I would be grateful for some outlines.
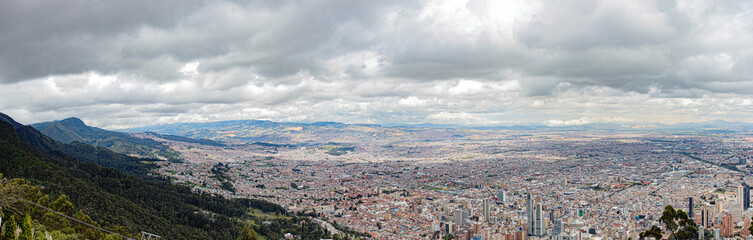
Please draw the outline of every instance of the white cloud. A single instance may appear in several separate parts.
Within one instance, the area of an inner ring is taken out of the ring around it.
[[[578,125],[582,125],[591,123],[591,121],[586,117],[581,117],[583,118],[567,120],[553,119],[548,120],[543,123],[547,125],[550,126],[565,126]]]
[[[400,99],[398,103],[409,107],[418,107],[423,106],[430,102],[430,100],[426,99],[420,99],[414,96],[411,96],[407,98]]]
[[[753,4],[749,1],[725,1],[681,0],[674,2],[593,0],[583,1],[489,1],[485,0],[367,1],[345,3],[327,0],[237,3],[223,0],[210,2],[169,1],[156,4],[146,1],[124,5],[119,2],[105,2],[95,9],[84,2],[43,1],[23,6],[17,1],[6,2],[0,12],[0,53],[0,111],[15,114],[25,123],[75,116],[87,118],[101,126],[122,126],[177,121],[202,121],[247,118],[261,118],[284,121],[334,121],[379,123],[432,122],[475,124],[542,123],[554,125],[581,124],[585,122],[653,121],[669,123],[723,118],[732,121],[752,121],[753,86]]]
[[[426,117],[427,122],[431,122],[445,124],[470,125],[489,125],[498,124],[498,121],[492,121],[486,118],[480,114],[476,114],[464,112],[458,112],[454,113],[450,112],[440,112],[431,114]]]
[[[197,69],[200,63],[201,62],[188,62],[190,63],[186,63],[179,71],[183,74],[187,76],[193,76],[198,74],[198,73]]]

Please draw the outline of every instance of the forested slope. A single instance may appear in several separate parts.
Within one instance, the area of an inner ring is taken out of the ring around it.
[[[263,235],[275,240],[287,231],[307,239],[315,239],[331,237],[319,227],[303,218],[291,215],[280,206],[260,200],[240,199],[225,199],[221,197],[195,193],[185,187],[173,185],[164,180],[143,175],[149,170],[132,164],[139,160],[80,143],[65,144],[51,139],[30,127],[21,125],[2,114],[0,120],[0,172],[6,178],[26,179],[29,184],[40,187],[42,193],[56,199],[63,195],[72,203],[74,210],[91,217],[92,221],[107,229],[117,229],[124,234],[132,236],[141,231],[151,232],[162,236],[166,239],[233,239],[238,236],[244,223],[250,221],[254,229]],[[125,174],[115,169],[99,166],[93,162],[120,168],[131,174]],[[259,224],[266,220],[271,224]],[[48,223],[52,226],[65,225]],[[263,214],[249,214],[250,211]],[[26,199],[34,202],[39,199]]]

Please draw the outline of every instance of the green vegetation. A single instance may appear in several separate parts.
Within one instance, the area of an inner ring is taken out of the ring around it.
[[[248,222],[246,223],[253,231],[267,239],[284,239],[284,234],[289,233],[298,236],[302,239],[327,239],[333,237],[317,224],[307,220],[308,216],[301,216],[283,213],[279,214],[261,214],[251,211],[247,216]]]
[[[241,225],[230,218],[243,216],[247,207],[252,207],[250,202],[228,200],[203,194],[192,193],[188,188],[174,186],[158,179],[144,180],[125,175],[113,169],[104,168],[92,163],[83,162],[76,158],[61,152],[46,154],[33,149],[18,141],[7,141],[13,136],[4,136],[0,142],[0,156],[4,156],[0,162],[0,171],[9,177],[29,179],[34,182],[45,186],[44,193],[55,196],[65,194],[70,197],[70,201],[78,210],[85,209],[92,219],[97,219],[103,223],[103,227],[114,227],[118,224],[122,224],[125,232],[134,233],[141,231],[156,233],[168,239],[230,239]],[[102,159],[109,155],[96,155],[86,159]],[[0,125],[7,130],[10,126],[3,121]],[[213,212],[211,215],[197,214],[202,211]],[[134,169],[133,172],[146,171],[142,169]],[[85,155],[83,150],[79,155]],[[32,201],[36,199],[26,199]]]
[[[324,150],[327,152],[325,153],[335,156],[340,156],[348,153],[349,152],[355,151],[355,147],[335,146],[321,146],[323,147],[319,147],[319,149]]]
[[[24,218],[20,227],[21,231],[18,237],[18,240],[32,240],[32,232],[31,219],[30,214],[26,213]]]
[[[210,173],[215,174],[211,177],[215,178],[220,181],[226,181],[231,179],[225,174],[229,171],[229,167],[226,166],[222,163],[217,163],[210,169]]]
[[[251,224],[245,224],[242,230],[241,235],[238,239],[239,240],[257,240],[258,238],[256,232],[250,225]]]
[[[220,187],[221,189],[234,193],[236,192],[236,190],[232,184],[233,183],[227,182],[222,182],[221,186]]]
[[[680,209],[674,209],[671,205],[667,205],[659,221],[665,226],[664,230],[669,232],[670,236],[670,239],[697,239],[698,230],[695,222],[689,218],[685,212]],[[661,238],[662,230],[657,226],[652,226],[650,229],[644,232],[640,233],[640,238],[644,239],[648,237],[653,237],[657,239]]]
[[[33,124],[32,126],[44,134],[58,141],[65,143],[81,143],[98,147],[103,147],[115,152],[127,155],[156,158],[163,158],[172,161],[182,161],[180,154],[166,145],[150,139],[143,139],[135,137],[125,133],[110,131],[85,125],[80,119],[74,118],[69,118],[59,121]]]
[[[58,236],[54,239],[76,238],[81,239],[120,239],[117,235],[106,233],[67,219],[48,210],[30,204],[26,201],[32,202],[51,210],[65,214],[73,213],[73,205],[68,199],[66,195],[59,195],[55,201],[51,201],[50,195],[42,193],[41,188],[23,179],[16,179],[10,180],[0,176],[0,194],[11,196],[11,198],[5,198],[1,205],[5,206],[0,213],[0,217],[10,220],[4,222],[1,239],[22,240],[31,240],[45,235]],[[92,221],[90,217],[80,210],[74,216],[74,218],[100,228],[100,223]],[[122,226],[115,226],[107,231],[122,232]],[[16,235],[16,228],[21,229],[20,233]],[[14,220],[20,218],[20,222]]]
[[[179,163],[184,162],[180,153],[166,146],[165,146],[158,149],[154,150],[154,156],[159,157],[161,157],[168,160],[169,161]]]
[[[660,227],[654,225],[648,230],[639,234],[640,239],[651,238],[658,239],[662,239],[662,232]]]
[[[213,166],[213,168],[209,171],[215,175],[211,176],[222,182],[221,183],[220,188],[231,192],[235,193],[236,190],[231,182],[230,183],[231,179],[227,174],[230,168],[222,163],[218,163]]]
[[[64,144],[50,139],[35,130],[13,122],[7,123],[0,120],[0,173],[19,182],[18,187],[2,188],[7,193],[0,194],[0,206],[13,206],[3,208],[3,214],[15,213],[15,222],[22,221],[20,216],[30,214],[35,231],[42,229],[49,231],[53,239],[110,239],[107,235],[82,225],[76,225],[62,217],[41,210],[18,201],[24,199],[63,213],[87,223],[131,237],[137,232],[144,231],[160,235],[165,239],[235,239],[241,236],[241,230],[247,220],[255,224],[253,229],[259,234],[259,238],[280,239],[285,232],[300,236],[304,239],[317,239],[330,237],[322,228],[301,217],[282,218],[273,216],[290,216],[281,206],[260,200],[246,199],[227,199],[207,194],[194,193],[190,188],[170,184],[168,179],[148,177],[150,166],[143,164],[144,159],[125,156],[106,149],[79,143]],[[247,214],[250,208],[263,214],[255,216]],[[94,163],[117,168],[117,170],[100,166]]]
[[[140,178],[146,177],[149,172],[157,166],[151,163],[158,159],[149,159],[145,161],[145,159],[123,155],[102,147],[96,147],[88,144],[77,142],[67,144],[59,144],[60,153],[52,153],[57,154],[61,157],[66,156],[73,157],[82,161],[94,163],[100,166],[116,169],[123,173]]]
[[[17,226],[15,220],[15,216],[11,215],[9,216],[11,217],[5,217],[2,219],[7,219],[4,224],[2,228],[2,235],[1,235],[3,240],[10,239],[15,239],[15,231]]]

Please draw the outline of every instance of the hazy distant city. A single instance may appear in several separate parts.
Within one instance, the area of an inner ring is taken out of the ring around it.
[[[289,210],[314,214],[333,223],[366,233],[378,239],[422,239],[436,235],[453,235],[461,239],[509,239],[541,238],[550,239],[639,239],[639,233],[653,225],[661,225],[659,220],[666,204],[693,213],[692,219],[707,230],[721,229],[721,237],[748,236],[747,227],[753,214],[748,193],[743,197],[742,183],[752,181],[753,132],[732,132],[707,130],[680,132],[664,131],[622,131],[490,130],[411,128],[326,124],[316,127],[298,127],[275,137],[298,140],[279,143],[237,143],[224,146],[213,146],[165,140],[147,133],[135,135],[164,142],[180,153],[184,160],[159,162],[156,172],[199,191],[234,197],[261,198],[281,205]],[[301,137],[310,131],[327,132],[327,141],[317,142]],[[689,201],[693,201],[693,210],[689,210]],[[731,217],[733,226],[724,221]]]

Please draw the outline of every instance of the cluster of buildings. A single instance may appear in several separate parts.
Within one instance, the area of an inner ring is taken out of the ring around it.
[[[246,197],[264,199],[281,205],[291,211],[312,214],[327,222],[369,234],[375,239],[425,239],[452,236],[456,239],[489,239],[512,240],[535,239],[639,239],[638,234],[655,225],[663,227],[659,220],[666,204],[682,209],[704,229],[699,233],[707,238],[747,237],[751,217],[749,187],[745,182],[753,181],[748,175],[751,144],[744,136],[705,136],[622,133],[532,132],[485,133],[459,140],[416,142],[390,141],[353,144],[354,150],[341,155],[330,154],[320,145],[271,145],[247,144],[219,147],[174,142],[170,145],[184,156],[184,162],[161,162],[158,172],[199,191],[232,197]],[[220,178],[215,170],[219,163],[228,169]],[[221,188],[224,182],[231,182],[235,192]]]

